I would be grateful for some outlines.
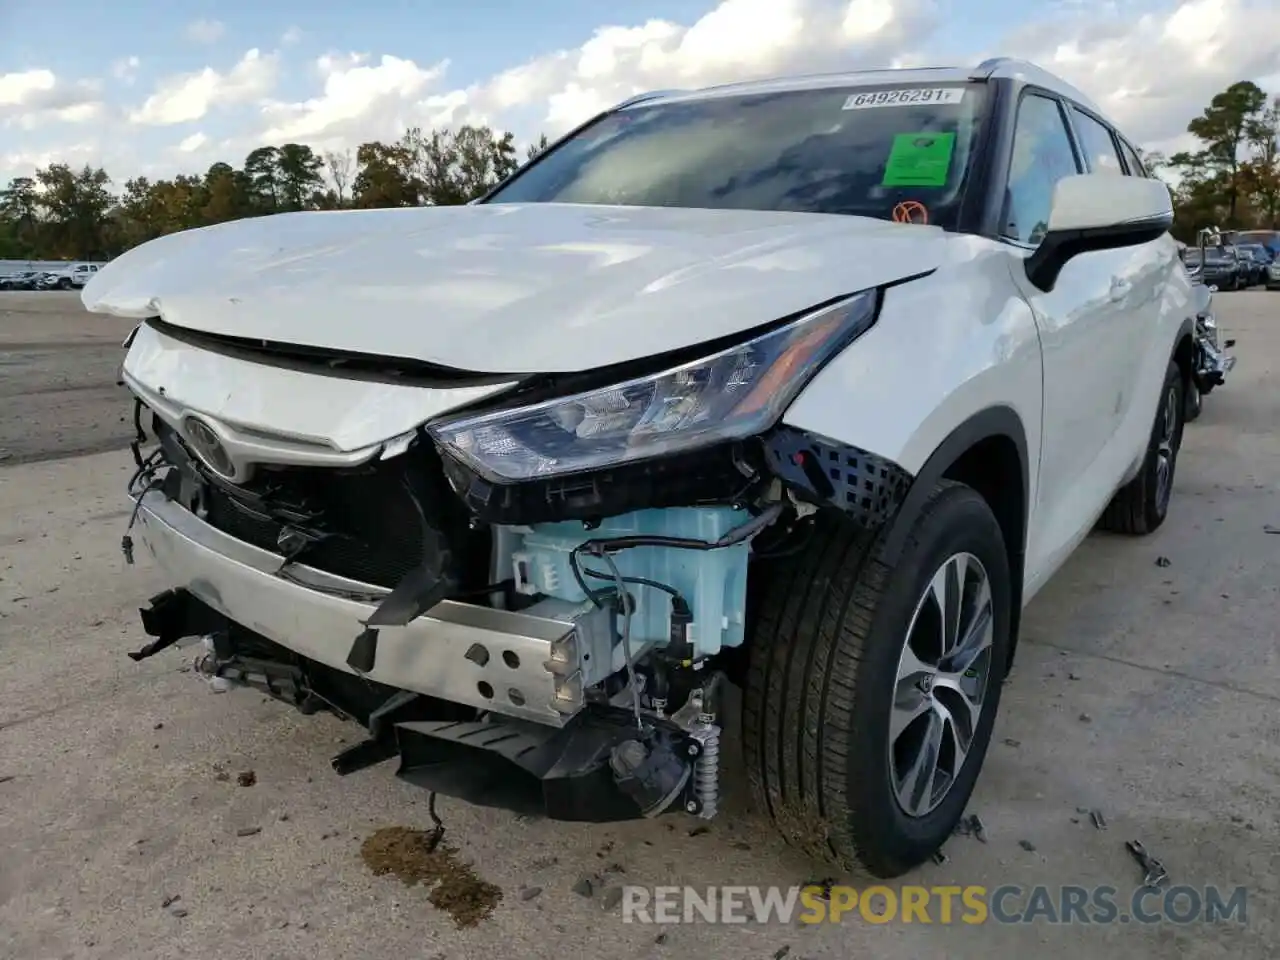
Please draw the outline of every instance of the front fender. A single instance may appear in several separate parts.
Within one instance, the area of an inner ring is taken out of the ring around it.
[[[784,414],[784,425],[866,450],[892,462],[914,477],[946,439],[973,415],[993,407],[1008,407],[1023,425],[1029,457],[1029,483],[1034,485],[1039,456],[1043,373],[1037,329],[1032,311],[1010,282],[1009,254],[1001,245],[976,237],[953,238],[956,250],[952,259],[930,275],[887,288],[877,324],[820,371]]]

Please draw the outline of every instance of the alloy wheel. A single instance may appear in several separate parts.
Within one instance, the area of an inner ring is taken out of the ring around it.
[[[936,810],[952,789],[974,744],[991,675],[994,626],[992,591],[985,566],[974,555],[962,552],[947,559],[935,573],[915,606],[897,668],[889,729],[888,756],[893,789],[899,807],[908,817],[921,818]]]
[[[1176,385],[1171,383],[1164,399],[1159,436],[1156,449],[1156,502],[1162,514],[1167,506],[1170,497],[1176,456],[1176,447],[1178,420],[1178,393]]]

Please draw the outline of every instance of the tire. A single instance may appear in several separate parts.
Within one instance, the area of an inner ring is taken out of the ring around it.
[[[1184,423],[1190,423],[1199,418],[1203,408],[1203,395],[1194,376],[1189,378],[1186,384],[1184,410]]]
[[[61,278],[57,285],[59,290],[71,290],[71,284],[70,280],[66,278]]]
[[[1138,475],[1116,493],[1101,518],[1100,527],[1111,532],[1132,535],[1145,535],[1159,528],[1166,519],[1183,431],[1185,406],[1183,377],[1178,366],[1171,362],[1168,367],[1145,457]]]
[[[851,870],[856,862],[877,878],[897,877],[929,859],[950,837],[969,800],[989,743],[1008,659],[1012,589],[1006,549],[999,525],[986,503],[971,487],[942,481],[931,494],[893,567],[882,558],[882,540],[833,517],[820,524],[809,549],[788,565],[761,571],[751,587],[760,598],[751,623],[750,660],[743,700],[743,744],[748,777],[757,806],[766,812],[786,841],[809,855]],[[909,626],[916,624],[917,648],[939,618],[929,585],[956,555],[970,556],[970,574],[984,573],[990,592],[990,630],[974,631],[990,643],[974,662],[976,677],[955,673],[953,679],[983,687],[976,722],[966,719],[955,687],[898,683]],[[895,769],[906,770],[910,745],[941,714],[930,709],[905,726],[896,753],[890,749],[890,718],[899,688],[923,703],[950,703],[964,723],[952,726],[944,742],[953,749],[962,734],[968,748],[962,761],[943,782],[948,788],[933,808],[909,814],[895,792]]]

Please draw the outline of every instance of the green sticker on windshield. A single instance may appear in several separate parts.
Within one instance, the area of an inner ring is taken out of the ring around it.
[[[909,186],[942,187],[947,181],[956,137],[955,133],[921,132],[899,134],[895,136],[882,181],[882,186]]]

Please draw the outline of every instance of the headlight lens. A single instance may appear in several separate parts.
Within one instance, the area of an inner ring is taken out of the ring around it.
[[[608,387],[520,408],[467,416],[430,425],[428,430],[439,444],[491,481],[509,482],[596,469],[660,456],[759,433],[773,424],[820,366],[869,327],[875,318],[876,294],[872,289],[822,308],[752,340],[682,366]]]

